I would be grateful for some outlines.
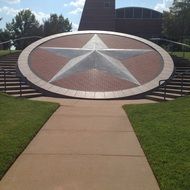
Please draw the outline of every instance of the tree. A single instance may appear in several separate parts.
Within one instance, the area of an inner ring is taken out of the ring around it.
[[[163,32],[166,37],[169,37],[179,41],[183,41],[186,39],[190,39],[190,21],[189,23],[190,17],[190,0],[174,0],[173,6],[170,8],[170,12],[164,12],[164,19]]]
[[[6,25],[6,29],[10,34],[11,38],[13,41],[16,48],[17,49],[23,49],[36,40],[38,39],[34,38],[32,39],[14,41],[16,39],[33,36],[38,36],[42,34],[42,27],[36,19],[34,14],[29,10],[23,10],[19,12],[12,21],[11,23],[7,23]]]
[[[61,15],[58,16],[57,14],[51,14],[49,19],[44,21],[44,36],[47,36],[55,34],[64,32],[68,32],[71,31],[72,27],[72,25],[69,21],[67,17],[66,19]]]
[[[6,42],[10,41],[10,35],[8,31],[6,30],[4,30],[0,29],[0,42]],[[4,49],[10,49],[11,45],[11,42],[7,43],[5,43],[1,45],[1,48]]]
[[[0,49],[9,49],[11,46],[11,42],[7,42],[10,41],[10,36],[8,31],[6,30],[4,30],[0,29],[0,43],[5,42],[6,42],[8,43],[0,44]],[[0,21],[3,19],[1,16]]]

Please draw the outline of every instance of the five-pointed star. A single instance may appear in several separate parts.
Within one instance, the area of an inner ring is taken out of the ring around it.
[[[57,55],[66,57],[70,59],[70,60],[52,79],[48,82],[52,82],[56,81],[73,74],[77,72],[82,72],[87,71],[93,69],[101,70],[121,79],[127,80],[138,85],[140,85],[139,81],[132,75],[126,67],[122,64],[120,60],[122,60],[137,56],[142,55],[153,50],[148,49],[111,49],[106,46],[106,45],[100,38],[96,33],[82,48],[71,48],[49,47],[41,47],[41,48],[54,53]]]

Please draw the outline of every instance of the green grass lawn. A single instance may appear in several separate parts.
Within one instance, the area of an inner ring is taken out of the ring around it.
[[[190,96],[185,98],[181,98],[174,101],[163,103],[156,104],[138,105],[127,105],[123,107],[127,113],[136,133],[141,144],[152,168],[158,180],[161,190],[190,190]]]
[[[43,125],[57,108],[58,108],[58,104],[43,102],[33,101],[22,99],[15,98],[0,94],[0,180],[7,170],[19,155],[26,147],[31,140],[37,133]]]
[[[0,50],[0,57],[3,56],[10,54],[10,50]],[[20,51],[19,50],[11,50],[11,53],[15,53]]]
[[[190,60],[190,52],[183,52],[185,53],[181,52],[172,52],[171,54],[176,56],[179,57],[183,57]]]

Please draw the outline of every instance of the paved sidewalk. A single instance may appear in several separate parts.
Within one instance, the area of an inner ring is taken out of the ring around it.
[[[26,149],[12,166],[0,183],[0,190],[159,190],[157,182],[152,172],[145,156],[135,135],[127,117],[121,106],[126,103],[131,103],[131,101],[95,101],[56,99],[51,99],[43,98],[40,100],[59,101],[62,105],[53,115]],[[140,103],[145,101],[135,101],[132,103]]]

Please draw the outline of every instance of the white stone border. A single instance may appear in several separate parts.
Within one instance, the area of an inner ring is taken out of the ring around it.
[[[35,42],[22,51],[21,55],[19,56],[18,63],[18,67],[23,76],[27,78],[28,82],[29,81],[38,87],[45,90],[55,94],[60,95],[71,97],[79,98],[94,99],[111,99],[127,97],[137,95],[151,90],[159,86],[159,81],[168,79],[172,74],[174,70],[174,64],[172,59],[170,56],[164,49],[157,45],[145,39],[136,36],[120,33],[115,32],[99,31],[78,31],[80,32],[75,32],[63,33],[50,36],[39,40]],[[143,85],[129,89],[125,90],[108,92],[93,92],[73,90],[59,87],[49,83],[45,81],[40,78],[34,73],[31,70],[28,63],[28,59],[31,52],[40,45],[48,41],[56,38],[68,36],[72,35],[87,34],[95,34],[93,33],[102,34],[106,34],[124,37],[130,38],[141,42],[144,43],[152,48],[158,52],[161,56],[163,60],[164,64],[164,66],[162,72],[153,80]]]

